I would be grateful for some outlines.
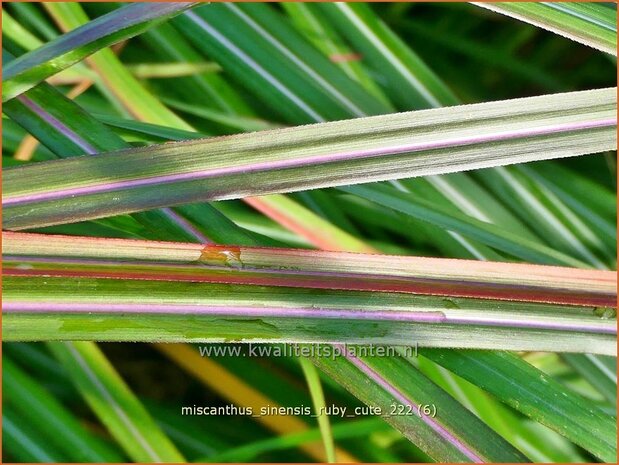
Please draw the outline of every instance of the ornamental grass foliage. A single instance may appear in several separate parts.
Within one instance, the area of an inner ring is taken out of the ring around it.
[[[3,3],[3,461],[18,462],[616,462],[616,5],[612,3],[68,3]]]

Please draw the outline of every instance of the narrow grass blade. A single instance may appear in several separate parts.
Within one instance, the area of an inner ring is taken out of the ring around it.
[[[180,365],[184,369],[224,398],[229,400],[239,407],[250,408],[256,412],[265,407],[281,407],[276,402],[253,388],[238,377],[207,357],[202,357],[198,351],[187,345],[158,344],[156,348]],[[277,433],[300,433],[308,430],[307,425],[297,417],[291,416],[282,416],[262,415],[255,418],[263,425]],[[299,444],[302,450],[310,456],[321,462],[327,458],[318,437],[316,441]],[[338,455],[345,462],[354,462],[355,458],[339,448]]]
[[[513,167],[498,167],[491,170],[484,170],[474,175],[482,185],[487,185],[505,204],[510,206],[541,238],[546,238],[545,242],[556,250],[566,253],[597,268],[607,268],[613,263],[616,252],[613,245],[604,242],[601,236],[594,232],[595,220],[606,227],[607,234],[614,227],[598,216],[590,223],[579,216],[558,197],[536,173],[536,171],[525,166],[515,166]],[[576,208],[580,205],[571,202]]]
[[[163,3],[157,4],[137,3],[122,7],[50,42],[38,49],[21,57],[4,67],[3,72],[3,102],[13,98],[34,86],[55,73],[72,65],[98,50],[117,42],[134,36],[151,27],[176,15],[190,7],[192,3]]]
[[[315,413],[319,426],[327,460],[330,464],[336,462],[332,430],[329,418],[325,412],[326,408],[324,395],[318,373],[312,362],[302,356],[299,360],[311,395]],[[318,413],[322,411],[324,413]]]
[[[397,114],[287,129],[157,146],[8,169],[4,175],[4,226],[8,229],[19,229],[71,222],[202,200],[229,199],[261,194],[442,173],[598,152],[616,148],[616,96],[614,88]]]
[[[3,360],[3,391],[8,401],[20,415],[21,421],[36,424],[40,422],[45,425],[46,440],[63,452],[71,461],[80,462],[121,462],[125,459],[114,449],[85,430],[77,419],[49,393],[39,386],[37,382],[20,369],[12,360],[4,355]]]
[[[390,109],[369,94],[356,82],[351,79],[313,47],[277,13],[268,5],[257,3],[220,3],[200,7],[177,17],[173,22],[194,45],[220,64],[224,70],[245,86],[268,106],[294,124],[317,122],[384,113]]]
[[[446,86],[434,74],[426,64],[395,35],[372,11],[370,6],[362,3],[336,2],[312,5],[312,8],[320,9],[332,20],[335,27],[359,50],[363,52],[364,59],[375,69],[394,69],[395,73],[384,73],[387,82],[383,84],[385,91],[398,108],[403,109],[413,108],[417,109],[438,107],[457,104],[457,100]]]
[[[77,388],[93,410],[130,457],[137,462],[184,462],[183,458],[170,441],[162,432],[138,400],[95,344],[88,342],[58,342],[48,344],[53,353],[67,369]]]
[[[364,186],[351,186],[338,189],[357,195],[373,202],[380,206],[389,208],[448,230],[453,231],[519,258],[536,263],[569,265],[575,267],[588,267],[587,263],[576,259],[569,255],[558,251],[536,241],[532,241],[501,227],[475,219],[448,208],[434,204],[410,192],[402,192],[383,186],[375,186],[371,188]]]
[[[224,77],[217,74],[201,74],[185,78],[181,80],[175,80],[175,89],[184,100],[200,104],[204,107],[222,111],[230,115],[250,116],[254,114],[249,106]],[[150,29],[140,36],[144,44],[171,60],[175,60],[181,63],[194,63],[203,61],[204,57],[199,54],[183,36],[170,22]]]
[[[422,354],[494,395],[505,403],[558,432],[603,460],[612,463],[616,461],[616,447],[617,428],[615,419],[606,415],[587,400],[566,390],[557,382],[546,376],[515,355],[504,352],[489,353],[478,351],[436,351],[424,349]],[[528,383],[516,383],[513,381],[526,378]]]
[[[524,421],[520,415],[474,384],[456,375],[420,354],[417,358],[408,358],[408,360],[420,369],[423,373],[453,396],[489,426],[534,462],[581,462],[585,461],[584,457],[571,442],[555,432],[538,423],[530,421]],[[520,383],[528,383],[529,379],[520,379]],[[501,359],[498,355],[491,359]]]
[[[3,254],[5,258],[5,274],[9,276],[27,276],[47,273],[51,276],[120,277],[166,281],[217,282],[330,289],[381,291],[516,301],[611,307],[615,304],[617,289],[614,272],[513,263],[486,262],[423,257],[414,257],[289,249],[245,247],[65,236],[4,232],[3,237]]]
[[[103,49],[88,58],[88,63],[101,79],[101,83],[105,93],[111,94],[119,108],[123,108],[138,119],[148,122],[170,126],[186,130],[193,129],[170,110],[156,97],[139,82],[110,49]],[[51,14],[64,31],[79,30],[91,23],[79,2],[61,2],[59,3],[47,3],[43,5]],[[190,6],[190,3],[181,4],[167,3],[167,8],[173,11],[173,15],[177,14]],[[162,8],[162,4],[144,4],[146,9]],[[111,14],[114,14],[121,10],[114,10]],[[136,5],[130,5],[122,8],[127,8]]]
[[[473,2],[475,5],[521,20],[607,53],[617,56],[617,29],[616,10],[603,3],[587,2],[524,2],[520,3],[508,2]]]
[[[297,447],[302,444],[320,439],[321,433],[320,429],[316,428],[302,432],[286,434],[276,438],[270,438],[232,448],[210,457],[203,457],[195,462],[208,462],[217,463],[226,462],[247,463],[257,459],[263,453]],[[372,418],[348,422],[344,422],[333,425],[332,431],[334,439],[338,439],[363,438],[372,433],[391,430],[380,418]]]
[[[26,424],[17,412],[11,406],[3,405],[2,418],[2,438],[3,452],[9,456],[22,462],[43,463],[62,463],[68,460],[66,456],[55,447],[49,444],[42,444],[40,441],[40,434],[33,425]]]
[[[285,2],[281,5],[290,17],[296,27],[308,40],[334,63],[338,65],[350,78],[358,82],[370,93],[384,103],[387,108],[391,109],[392,105],[373,78],[368,75],[362,64],[363,56],[357,53],[341,39],[322,14],[309,3],[295,2]]]
[[[616,359],[609,357],[598,356],[590,354],[563,354],[562,358],[588,381],[592,385],[613,405],[617,406],[617,372]]]
[[[384,419],[395,427],[436,461],[455,462],[518,462],[527,461],[526,457],[515,449],[470,412],[401,357],[361,357],[349,348],[342,348],[342,353],[348,355],[333,358],[327,364],[324,357],[314,357],[316,365],[341,384],[354,395],[372,407],[379,408]],[[366,382],[367,377],[373,381],[372,385]]]

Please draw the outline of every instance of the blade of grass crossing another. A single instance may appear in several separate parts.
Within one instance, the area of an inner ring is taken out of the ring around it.
[[[3,405],[2,412],[2,435],[3,453],[9,457],[23,462],[42,463],[63,463],[69,460],[61,451],[49,444],[42,443],[40,440],[40,434],[34,425],[26,424],[21,416],[10,405]]]
[[[176,448],[164,434],[95,344],[91,342],[57,342],[48,343],[48,347],[67,369],[72,380],[88,404],[131,458],[137,462],[185,462],[183,458]]]
[[[117,451],[97,438],[89,434],[75,417],[50,394],[40,386],[37,382],[24,372],[8,357],[3,356],[3,391],[8,401],[16,410],[24,422],[28,420],[33,424],[40,422],[46,425],[43,434],[48,441],[64,453],[71,461],[80,462],[123,462],[123,457]]]
[[[122,40],[136,35],[144,30],[170,18],[191,7],[192,3],[162,3],[158,4],[137,3],[128,5],[88,23],[82,27],[51,41],[35,51],[29,53],[9,64],[3,70],[3,102],[13,98],[36,85],[57,72],[78,62],[96,51]]]
[[[481,351],[437,351],[430,349],[423,349],[421,354],[486,390],[504,402],[543,424],[553,429],[603,460],[613,464],[616,460],[617,448],[617,427],[615,419],[606,415],[589,401],[564,389],[558,382],[543,374],[515,355],[505,352],[490,353]],[[525,384],[514,381],[522,379],[521,375],[527,377],[529,381]]]
[[[187,130],[193,129],[162,104],[160,100],[153,95],[139,83],[110,49],[104,49],[91,56],[87,60],[91,67],[102,77],[102,81],[106,88],[118,101],[121,105],[131,112],[133,116],[144,121]],[[77,30],[81,27],[87,27],[92,23],[79,3],[73,2],[63,2],[59,3],[45,3],[44,6],[64,31]],[[159,4],[138,4],[126,6],[109,14],[117,14],[124,8],[139,5],[143,5],[147,10],[156,5],[176,5],[176,14],[188,8],[192,4],[175,4],[171,3]]]
[[[445,392],[408,363],[403,357],[358,357],[351,348],[341,346],[340,350],[349,356],[334,357],[328,365],[323,357],[312,358],[318,367],[327,373],[357,397],[374,408],[379,408],[383,417],[435,460],[455,462],[518,462],[527,461],[526,457],[515,449]],[[411,411],[411,415],[392,415],[399,410]],[[375,384],[369,385],[362,380],[370,378]]]
[[[399,109],[413,109],[434,108],[458,103],[454,95],[434,74],[427,65],[394,34],[372,11],[370,6],[362,3],[336,2],[332,3],[316,4],[315,8],[320,9],[331,19],[333,23],[375,69],[391,69],[394,73],[383,73],[387,80],[384,90]]]
[[[415,359],[407,358],[432,380],[447,391],[515,447],[535,462],[581,462],[585,460],[572,443],[555,432],[537,423],[525,421],[515,412],[477,386],[467,381],[421,355]]]
[[[94,68],[99,72],[111,94],[116,96],[120,104],[141,120],[170,126],[176,129],[191,130],[191,126],[164,106],[126,70],[116,56],[109,50],[104,50],[90,59]],[[84,24],[88,19],[80,5],[65,3],[61,4],[51,4],[46,6],[53,16],[65,30]],[[269,209],[277,218],[287,215],[295,224],[300,225],[306,209],[296,204],[293,215],[286,207],[292,203],[281,196],[273,195],[263,199],[254,199],[254,205],[267,205]],[[243,125],[246,118],[242,116],[247,113],[239,98],[230,97],[235,94],[230,88],[215,79],[216,82],[202,83],[202,85],[217,85],[219,96],[231,104],[223,107],[227,111],[233,110],[240,112],[240,116],[224,116],[224,120],[240,120]],[[200,242],[208,242],[207,238],[171,209],[162,212],[168,218],[163,218],[163,223],[175,223]],[[144,213],[144,221],[152,230],[162,219],[160,213]],[[186,48],[178,49],[182,46],[178,43],[170,53],[193,59],[194,55]],[[203,215],[207,218],[214,211],[205,204]],[[264,125],[264,122],[251,122],[253,131],[257,124]],[[164,28],[164,33],[171,32]],[[301,230],[307,235],[307,230]],[[207,5],[209,9],[214,5]],[[328,236],[327,232],[321,236]],[[351,235],[350,240],[355,240]]]
[[[587,264],[568,255],[534,241],[529,240],[493,224],[486,223],[431,203],[409,192],[398,192],[383,186],[370,189],[364,186],[352,186],[338,188],[343,191],[355,194],[383,206],[448,229],[452,230],[509,254],[535,263],[556,264],[588,268]]]

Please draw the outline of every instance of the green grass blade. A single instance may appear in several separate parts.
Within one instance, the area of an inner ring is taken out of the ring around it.
[[[132,37],[155,25],[176,15],[190,7],[192,3],[175,3],[151,5],[138,3],[126,6],[99,18],[76,30],[66,34],[46,44],[42,47],[17,59],[3,68],[3,102],[11,99],[31,88],[52,75],[78,62],[96,51],[122,40]]]
[[[453,396],[515,447],[535,462],[584,462],[584,458],[572,443],[553,431],[537,423],[524,421],[517,413],[509,408],[474,384],[467,381],[428,359],[420,356],[411,362],[417,364],[423,373]],[[525,383],[529,381],[521,378],[521,382]]]
[[[558,432],[603,460],[611,463],[616,461],[616,443],[617,431],[616,421],[599,410],[589,401],[567,391],[557,382],[546,376],[515,355],[504,352],[488,353],[479,351],[465,352],[424,350],[422,354],[457,374],[481,387],[509,405]],[[522,379],[528,379],[527,383],[514,382]]]
[[[604,89],[389,115],[309,126],[205,140],[166,144],[90,157],[84,157],[8,169],[4,175],[4,226],[10,230],[85,220],[202,200],[230,199],[262,194],[441,173],[597,152],[616,148],[616,95],[614,89]],[[545,146],[543,153],[537,150],[541,143]],[[69,170],[72,174],[70,181],[65,175]],[[251,186],[246,182],[251,172]]]
[[[383,22],[374,15],[369,5],[361,3],[351,3],[337,2],[312,5],[312,7],[319,8],[332,19],[334,24],[358,50],[362,51],[366,59],[374,69],[393,69],[395,73],[385,73],[386,82],[385,91],[400,109],[416,109],[437,107],[457,104],[457,100],[449,90],[413,51],[408,48]]]
[[[392,107],[391,103],[374,80],[368,74],[361,63],[362,57],[344,43],[337,33],[329,24],[321,13],[310,4],[298,2],[283,2],[282,6],[292,20],[297,29],[317,48],[333,62],[339,65],[348,76],[361,84],[366,90],[384,103],[386,107]]]
[[[605,357],[588,354],[563,354],[562,358],[588,381],[613,405],[617,406],[617,372],[616,359],[609,357]]]
[[[130,457],[137,462],[184,462],[183,458],[170,441],[162,432],[148,413],[95,344],[88,342],[60,342],[48,344],[51,350],[67,369],[75,385],[93,410]]]
[[[525,2],[521,3],[503,2],[490,3],[472,2],[476,5],[520,20],[548,30],[567,38],[610,54],[617,55],[617,33],[616,10],[602,3],[586,2]]]
[[[105,89],[113,95],[120,105],[129,111],[133,116],[144,121],[187,130],[193,129],[170,110],[166,108],[164,104],[143,86],[120,61],[116,55],[109,49],[104,49],[89,57],[89,62],[92,68],[99,73]],[[60,3],[48,3],[44,5],[64,30],[78,30],[92,23],[78,2],[62,2]],[[190,7],[192,3],[178,4],[167,4],[167,9],[173,9],[173,16]],[[154,5],[144,4],[146,9]],[[127,8],[141,4],[122,7]],[[115,10],[111,15],[121,10]],[[149,28],[157,23],[148,25]]]
[[[301,124],[383,113],[390,110],[365,90],[308,43],[302,36],[267,5],[258,4],[226,3],[197,8],[173,20],[192,43],[220,64],[223,68],[264,102],[268,106],[292,123]]]
[[[7,357],[3,357],[3,391],[9,401],[20,415],[21,421],[29,421],[33,424],[40,422],[45,424],[46,440],[63,452],[71,461],[80,462],[122,462],[123,458],[119,453],[87,432],[76,418],[51,395],[38,385],[36,381],[29,376]]]
[[[84,110],[47,83],[41,83],[18,97],[3,104],[3,113],[8,116],[34,136],[52,151],[64,157],[95,153],[108,150],[115,150],[129,147],[126,143],[109,129],[93,118]],[[12,55],[3,49],[3,63],[12,63],[14,59]]]
[[[326,409],[324,394],[318,373],[312,362],[305,358],[301,357],[299,359],[312,399],[313,406],[316,413],[322,440],[325,448],[325,454],[329,463],[336,463],[335,451],[331,426],[330,421],[326,413],[319,414],[320,411]]]
[[[250,116],[254,113],[223,76],[212,74],[202,74],[174,81],[175,89],[184,100],[200,104],[204,107],[216,109],[231,115]],[[140,37],[147,46],[155,48],[157,52],[172,60],[176,60],[182,63],[191,63],[203,61],[203,57],[186,41],[180,32],[176,30],[172,24],[168,23],[148,30]]]
[[[489,186],[506,205],[510,205],[515,212],[542,238],[548,238],[545,242],[558,250],[571,255],[598,268],[607,268],[614,259],[615,254],[614,247],[604,243],[601,237],[597,235],[589,224],[578,216],[559,199],[545,184],[543,180],[538,180],[535,171],[523,166],[516,166],[511,169],[500,167],[474,174],[482,184]],[[611,225],[598,217],[598,221],[605,225],[607,229],[612,229]]]
[[[22,418],[11,406],[3,405],[2,420],[2,436],[3,452],[9,456],[23,462],[44,463],[62,463],[68,460],[61,452],[49,444],[41,444],[39,440],[40,434],[33,425],[26,425]]]
[[[458,233],[509,254],[534,263],[559,264],[577,267],[588,267],[586,263],[576,259],[571,256],[539,243],[525,238],[501,227],[481,221],[432,203],[409,192],[402,192],[383,186],[378,186],[371,188],[364,186],[352,186],[339,188],[345,192],[349,192],[383,206]]]
[[[398,429],[415,444],[437,461],[463,462],[521,462],[527,459],[449,395],[413,367],[403,357],[360,357],[350,352],[347,357],[333,357],[329,363],[325,363],[326,357],[314,357],[316,365],[341,384],[354,395],[372,407],[379,408],[386,421]],[[375,384],[368,385],[365,378],[373,380]],[[403,414],[394,414],[399,408]]]

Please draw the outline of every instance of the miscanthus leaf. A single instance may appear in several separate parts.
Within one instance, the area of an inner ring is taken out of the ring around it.
[[[134,394],[125,383],[98,347],[93,342],[48,342],[49,348],[64,366],[75,385],[92,409],[131,458],[136,461],[161,462],[184,462],[184,458],[156,423]]]
[[[95,155],[101,152],[131,147],[123,139],[60,92],[47,83],[41,83],[4,104],[3,109],[4,113],[33,135],[59,157],[63,158],[86,154]],[[201,232],[170,210],[165,209],[157,211],[138,213],[135,217],[160,239],[184,238],[186,241],[196,239],[201,242],[207,240]],[[13,56],[3,49],[3,59],[5,63],[14,60]]]
[[[114,462],[121,461],[125,458],[115,449],[83,428],[78,419],[52,395],[41,386],[8,357],[3,355],[3,391],[9,400],[9,404],[18,412],[23,423],[44,424],[44,436],[46,440],[60,449],[72,460],[90,462]]]
[[[183,341],[262,340],[292,342],[375,342],[403,345],[414,343],[438,347],[508,348],[513,350],[588,351],[607,354],[614,352],[615,314],[612,307],[616,292],[613,272],[527,265],[294,250],[69,237],[6,233],[4,242],[5,278],[5,327],[7,339],[65,338],[65,333],[83,339]],[[45,331],[45,325],[55,328],[58,321],[64,321],[63,330]],[[97,325],[86,323],[96,313]],[[148,320],[154,324],[145,327],[142,323]]]
[[[4,226],[8,229],[20,229],[72,222],[203,200],[219,200],[274,193],[443,173],[599,152],[616,148],[616,94],[614,89],[597,90],[419,111],[225,137],[166,144],[104,154],[97,157],[82,157],[8,169],[4,176]]]
[[[472,2],[476,5],[532,24],[607,53],[617,55],[617,32],[616,9],[604,3],[583,2]]]
[[[339,352],[347,355],[331,359],[324,357],[313,357],[315,364],[361,400],[374,409],[379,409],[385,420],[394,426],[435,460],[442,462],[516,462],[529,461],[526,457],[511,446],[502,438],[449,395],[415,368],[403,356],[387,357],[363,356],[363,352],[343,346],[334,346]]]
[[[49,42],[41,47],[14,60],[3,69],[3,84],[2,101],[4,102],[13,98],[60,71],[80,61],[98,50],[125,39],[132,37],[157,24],[170,18],[191,7],[193,3],[138,3],[130,4],[94,20],[80,27]]]
[[[496,397],[539,422],[548,426],[605,461],[616,462],[616,440],[617,432],[616,421],[598,408],[590,401],[567,390],[556,381],[540,372],[517,356],[506,352],[462,351],[451,351],[426,349],[422,353],[427,357],[466,379],[476,384]],[[514,379],[526,379],[527,383],[516,383]]]

